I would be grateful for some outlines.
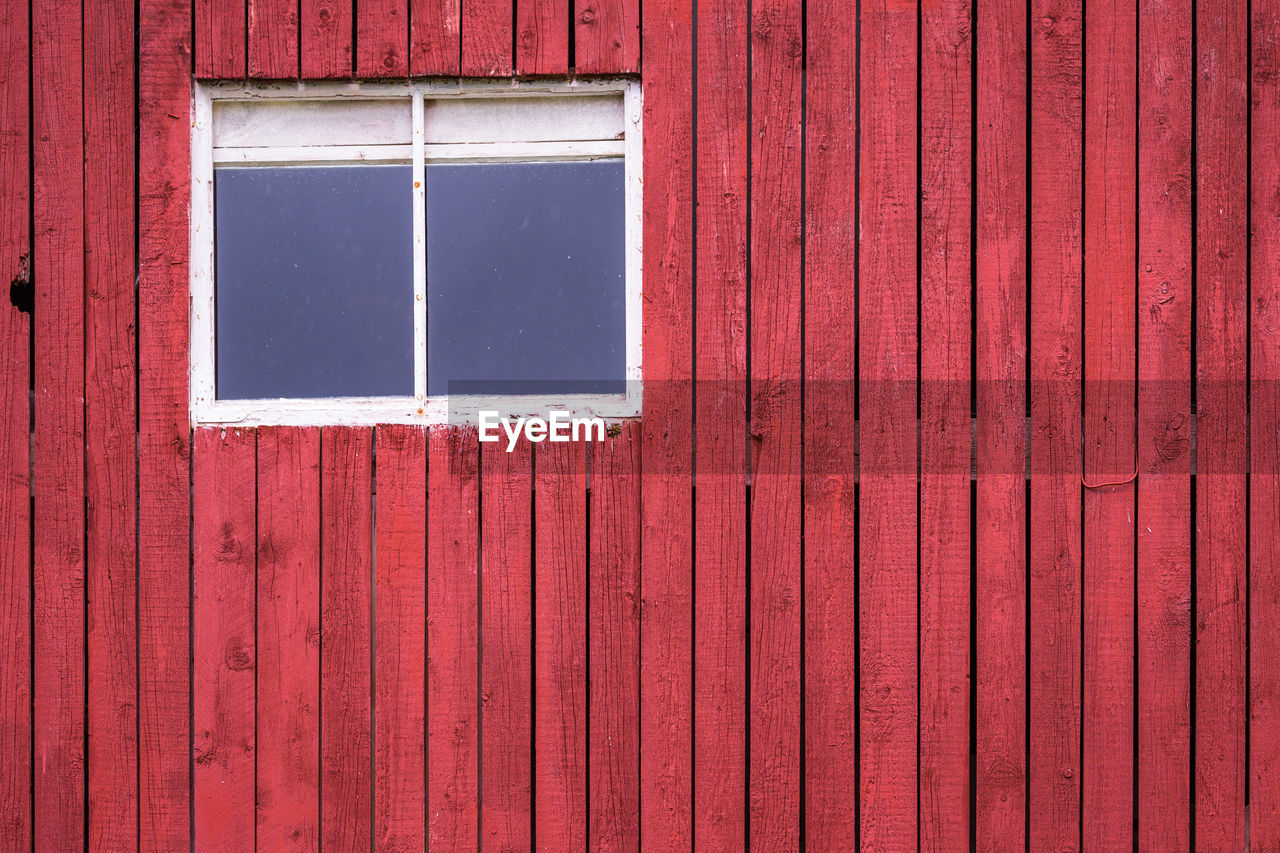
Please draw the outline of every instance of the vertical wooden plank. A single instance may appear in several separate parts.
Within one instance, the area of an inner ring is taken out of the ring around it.
[[[356,6],[356,33],[355,42],[357,50],[356,69],[357,76],[367,78],[390,77],[407,77],[409,65],[408,50],[409,24],[406,18],[408,11],[408,0],[361,0]]]
[[[750,335],[750,430],[752,438],[749,561],[750,629],[749,648],[749,836],[751,849],[780,852],[799,849],[800,831],[802,565],[801,560],[801,334],[803,214],[801,203],[803,16],[800,0],[763,0],[752,8],[754,19],[751,42],[751,277],[749,285]]]
[[[566,75],[569,71],[569,23],[571,11],[570,0],[515,0],[516,34],[515,73],[522,75]]]
[[[321,758],[321,843],[323,848],[347,850],[370,848],[372,839],[372,758],[371,753],[372,719],[371,697],[372,581],[372,432],[370,428],[327,426],[321,433]]]
[[[729,0],[705,0],[698,5],[697,82],[697,231],[696,238],[695,418],[700,427],[694,435],[696,466],[694,502],[694,697],[694,838],[706,849],[742,849],[746,841],[747,739],[747,421],[747,357],[748,183],[749,21],[745,4]]]
[[[8,676],[0,680],[0,822],[14,846],[24,850],[32,848],[31,754],[31,647],[30,372],[30,335],[30,316],[11,303],[0,305],[0,350],[6,354],[0,369],[0,528],[7,532],[0,540],[0,635],[7,638],[0,648],[0,666]],[[30,56],[29,5],[19,3],[0,20],[0,281],[31,281],[30,178]]]
[[[83,318],[84,260],[83,211],[82,15],[79,3],[33,2],[32,25],[35,316],[34,433],[32,440],[33,542],[33,755],[34,837],[36,850],[64,851],[84,844],[84,724],[85,720],[84,643],[84,377]]]
[[[434,75],[456,75],[460,73],[460,29],[461,21],[460,0],[410,0],[410,43],[409,48],[410,72],[413,76]]]
[[[1195,849],[1240,849],[1245,845],[1247,576],[1247,479],[1244,461],[1248,458],[1247,372],[1248,368],[1248,49],[1248,0],[1197,3],[1196,252],[1196,370],[1197,392],[1195,547],[1196,560],[1195,815]]]
[[[193,439],[193,560],[192,599],[193,621],[193,769],[194,849],[201,851],[240,851],[253,849],[255,841],[255,713],[256,635],[255,610],[256,540],[255,533],[256,455],[254,431],[238,429],[197,429]]]
[[[1138,170],[1139,212],[1138,276],[1139,466],[1137,505],[1137,550],[1138,842],[1141,850],[1191,851],[1190,825],[1191,711],[1191,338],[1193,301],[1192,236],[1192,0],[1151,0],[1140,5]]]
[[[633,73],[641,71],[641,3],[637,0],[574,0],[574,36],[576,69],[578,73]]]
[[[489,76],[507,76],[513,73],[514,66],[512,28],[514,0],[465,0],[462,5],[461,18],[461,75],[466,76],[484,77]]]
[[[640,560],[641,431],[637,422],[621,424],[621,432],[607,443],[591,445],[591,467],[589,583],[589,738],[588,849],[602,853],[618,853],[640,848],[640,779],[639,724],[641,690],[639,662],[641,565]]]
[[[1251,345],[1250,514],[1250,690],[1250,843],[1253,849],[1280,848],[1280,673],[1275,665],[1280,656],[1280,435],[1280,300],[1280,201],[1274,189],[1280,184],[1280,7],[1272,0],[1256,0],[1251,5],[1252,94],[1250,179],[1252,188]]]
[[[195,74],[197,78],[230,79],[244,78],[246,74],[246,0],[194,0]]]
[[[258,627],[257,682],[257,851],[316,850],[319,846],[320,768],[320,540],[320,428],[269,427],[258,430],[257,492],[257,623]]]
[[[919,845],[922,850],[948,851],[966,848],[969,836],[970,566],[970,525],[971,235],[972,190],[971,109],[972,8],[968,0],[929,0],[921,5],[920,80],[920,348],[920,544]]]
[[[375,689],[375,849],[391,851],[422,850],[425,846],[425,803],[426,521],[427,434],[423,428],[399,425],[380,427],[376,435],[377,468],[376,473]]]
[[[118,2],[86,5],[84,21],[84,77],[98,82],[85,91],[85,136],[95,142],[85,149],[86,216],[85,221],[85,352],[85,486],[86,490],[87,678],[88,843],[92,849],[137,849],[137,797],[136,476],[134,238],[136,220],[133,193],[135,164],[134,91],[134,4]]]
[[[860,248],[858,314],[859,329],[860,473],[860,588],[861,844],[868,849],[907,849],[917,842],[917,522],[916,479],[918,445],[916,432],[908,426],[916,417],[917,370],[916,237],[916,17],[913,5],[869,1],[861,9],[860,173],[859,178]]]
[[[353,75],[354,0],[300,0],[300,64],[302,78],[343,78]]]
[[[191,10],[158,0],[142,0],[139,9],[139,196],[138,371],[139,416],[138,589],[139,754],[141,847],[144,851],[183,848],[190,845],[189,694],[189,539],[190,523],[188,349],[190,148]]]
[[[1136,415],[1136,349],[1135,345],[1137,8],[1129,3],[1089,3],[1085,8],[1084,179],[1084,330],[1083,467],[1085,482],[1082,513],[1083,677],[1082,724],[1082,842],[1085,849],[1133,846],[1134,790],[1135,513]]]
[[[427,796],[428,844],[473,851],[478,848],[479,748],[478,644],[479,446],[475,429],[443,427],[430,430],[428,451],[427,704]]]
[[[1026,485],[1026,208],[1027,6],[1019,0],[1000,0],[976,5],[975,186],[977,212],[975,242],[975,487],[974,562],[976,763],[975,834],[977,850],[1022,849],[1025,836],[1026,782]]]
[[[643,8],[644,41],[650,47],[644,107],[644,218],[645,320],[643,329],[645,413],[642,424],[641,563],[642,567],[640,753],[640,834],[645,844],[677,852],[692,846],[692,538],[692,379],[693,181],[693,24],[691,0],[650,0]]]
[[[534,737],[533,800],[535,811],[534,835],[538,849],[584,853],[588,849],[587,782],[588,595],[587,574],[587,475],[585,442],[578,441],[567,444],[541,444],[536,455],[534,590]]]
[[[501,440],[480,447],[480,645],[481,659],[480,682],[480,846],[482,850],[529,849],[531,845],[532,809],[532,606],[532,448],[522,440],[510,454]]]
[[[252,78],[285,79],[297,77],[299,73],[299,5],[297,0],[248,0],[247,45],[247,75]]]
[[[1029,572],[1030,592],[1029,762],[1030,844],[1033,848],[1079,849],[1080,806],[1081,652],[1081,463],[1082,147],[1082,3],[1078,0],[1034,0],[1031,8],[1030,303],[1031,455]]]
[[[857,0],[818,0],[809,4],[806,152],[805,357],[804,461],[805,587],[805,839],[812,850],[835,850],[857,842],[858,797],[857,593],[857,520],[855,403],[857,392],[856,310],[856,261],[857,223],[856,186],[858,91],[856,63],[848,61],[849,46],[857,43]]]

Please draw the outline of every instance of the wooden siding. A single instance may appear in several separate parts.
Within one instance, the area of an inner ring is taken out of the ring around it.
[[[0,848],[18,850],[659,850],[1258,849],[1280,845],[1280,390],[1280,0],[1032,0],[644,0],[220,0],[77,3],[18,0],[0,21],[0,268],[12,284],[0,325]],[[482,445],[471,427],[192,429],[187,410],[191,79],[285,80],[638,73],[644,82],[644,416],[599,445]]]

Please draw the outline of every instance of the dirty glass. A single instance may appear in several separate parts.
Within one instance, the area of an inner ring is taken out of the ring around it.
[[[227,399],[411,396],[414,392],[412,167],[362,164],[349,166],[311,166],[219,168],[215,172],[216,336],[217,397]]]
[[[625,384],[624,166],[621,159],[578,162],[532,162],[489,164],[428,164],[427,173],[428,394],[478,394],[623,393]]]

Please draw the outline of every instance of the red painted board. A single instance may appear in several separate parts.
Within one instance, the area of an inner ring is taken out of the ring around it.
[[[320,428],[266,427],[258,430],[257,487],[257,851],[315,850],[319,847],[320,769],[320,546],[322,534],[320,516]]]
[[[409,46],[410,72],[413,76],[430,75],[456,75],[460,73],[460,48],[461,0],[410,0],[410,42]]]
[[[419,427],[398,425],[379,427],[376,434],[376,471],[375,652],[375,849],[418,850],[425,848],[426,780],[425,752],[426,568],[427,432]]]
[[[534,834],[539,850],[587,851],[588,681],[587,472],[586,441],[540,445],[536,451],[533,627],[534,633],[534,761],[533,772]]]
[[[354,0],[300,0],[300,69],[302,78],[347,78],[353,75]]]
[[[255,767],[256,591],[255,482],[256,446],[253,429],[197,429],[193,438],[192,610],[193,614],[193,769],[194,849],[200,851],[241,851],[255,848]]]
[[[247,15],[247,64],[248,76],[252,78],[285,79],[297,77],[299,73],[299,5],[297,0],[248,0]]]
[[[32,159],[34,171],[34,417],[32,443],[33,540],[32,663],[33,833],[36,850],[60,851],[84,845],[85,606],[84,507],[84,242],[82,56],[82,23],[79,5],[39,2],[32,4]]]
[[[464,0],[461,11],[461,75],[470,77],[508,76],[513,73],[513,0]]]
[[[138,531],[139,819],[142,851],[169,850],[190,845],[189,619],[190,549],[189,391],[188,318],[190,286],[187,255],[189,241],[191,20],[189,7],[145,0],[139,5],[138,326],[139,464]]]
[[[967,847],[970,827],[969,747],[971,603],[970,598],[970,416],[972,319],[970,214],[972,209],[971,88],[971,5],[963,0],[938,0],[921,5],[920,78],[920,335],[919,654],[919,848],[940,853]]]
[[[7,354],[0,369],[0,528],[8,532],[0,541],[0,636],[7,638],[0,650],[0,668],[9,675],[0,680],[0,825],[6,826],[10,843],[23,850],[32,848],[31,658],[30,423],[30,359],[13,356],[29,350],[31,316],[10,305],[0,305],[0,351]],[[0,20],[0,281],[31,279],[30,182],[30,71],[29,6],[19,3]]]
[[[916,230],[916,149],[915,10],[902,4],[871,2],[861,6],[861,89],[859,94],[860,158],[860,244],[858,312],[859,334],[860,477],[859,514],[860,786],[860,839],[865,849],[905,849],[917,839],[917,575],[917,434],[907,426],[916,416],[917,377]]]
[[[195,74],[196,78],[215,79],[240,79],[246,77],[246,0],[194,0]]]
[[[694,574],[694,778],[694,834],[699,846],[717,849],[742,849],[746,840],[747,740],[748,521],[747,510],[747,360],[748,180],[749,24],[746,5],[730,0],[705,0],[698,5],[697,194],[698,198],[695,357],[697,366],[694,407],[698,429],[695,435]]]
[[[692,537],[692,339],[693,217],[692,10],[691,0],[651,0],[643,6],[645,42],[650,46],[644,115],[644,175],[646,206],[644,218],[645,317],[643,330],[645,413],[642,424],[641,562],[642,567],[640,753],[640,834],[645,843],[664,850],[689,850],[692,845]]]
[[[588,849],[609,853],[636,850],[640,844],[640,789],[639,710],[642,689],[639,676],[641,567],[640,560],[641,431],[637,423],[620,424],[620,432],[608,442],[590,446],[591,479],[588,602],[589,721]]]
[[[801,550],[801,338],[803,212],[802,207],[802,4],[796,0],[765,0],[751,7],[753,15],[771,26],[755,28],[751,42],[751,163],[750,396],[750,589],[748,657],[749,757],[749,842],[752,850],[781,852],[800,848],[801,691],[802,575]]]
[[[321,846],[328,849],[355,850],[372,846],[372,760],[371,655],[372,625],[372,429],[334,426],[321,431],[321,481],[320,694]]]
[[[857,224],[856,173],[848,164],[856,162],[858,93],[855,65],[847,61],[848,45],[856,43],[856,0],[825,0],[810,4],[808,15],[808,80],[806,112],[805,375],[804,423],[805,523],[804,571],[805,585],[805,829],[808,846],[818,850],[837,850],[857,841],[858,706],[857,675],[857,477],[855,403],[857,394],[855,305]]]
[[[431,429],[428,440],[427,579],[427,808],[428,846],[446,845],[469,850],[478,848],[479,751],[478,638],[479,626],[478,573],[479,523],[479,446],[476,430],[468,427],[440,427]]]
[[[515,0],[515,73],[519,75],[566,75],[569,71],[569,56],[571,0]]]
[[[356,75],[363,78],[396,77],[407,77],[409,72],[409,24],[407,17],[409,11],[408,0],[361,0],[356,6]]]
[[[1086,482],[1082,509],[1083,681],[1082,720],[1082,844],[1085,849],[1133,846],[1134,790],[1135,517],[1136,413],[1136,257],[1137,9],[1130,4],[1086,4],[1084,151],[1083,470]]]
[[[85,313],[85,445],[87,630],[86,635],[88,803],[88,841],[91,849],[136,849],[138,844],[137,681],[136,585],[137,566],[134,243],[136,215],[133,184],[136,171],[135,152],[133,47],[135,34],[134,4],[116,1],[84,7],[84,79],[100,81],[84,91],[85,135],[95,142],[85,148],[85,252]]]
[[[1248,347],[1248,105],[1248,1],[1232,0],[1196,4],[1196,215],[1195,352],[1196,390],[1195,573],[1194,602],[1195,612],[1194,849],[1242,849],[1246,843],[1247,609],[1247,468],[1249,452],[1247,395]]]
[[[1026,826],[1026,492],[1026,423],[1027,187],[1026,183],[1027,13],[1025,3],[1004,0],[980,5],[975,9],[976,57],[975,195],[976,207],[974,306],[975,461],[974,524],[975,735],[975,841],[977,850],[1022,849]]]
[[[574,0],[573,31],[576,69],[578,73],[610,74],[639,72],[641,65],[641,0]]]
[[[1139,24],[1138,233],[1138,418],[1139,477],[1137,484],[1137,760],[1138,844],[1142,850],[1191,851],[1190,773],[1191,763],[1191,484],[1192,414],[1191,410],[1192,246],[1192,0],[1166,3],[1142,5]]]
[[[532,628],[532,447],[523,440],[508,454],[504,440],[481,444],[480,572],[480,728],[481,736],[480,845],[482,850],[528,849],[532,843]]]

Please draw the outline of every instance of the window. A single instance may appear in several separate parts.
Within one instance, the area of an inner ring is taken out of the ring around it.
[[[640,93],[635,82],[518,83],[506,81],[480,84],[198,85],[193,136],[192,293],[192,417],[199,424],[429,423],[472,419],[483,408],[510,414],[544,414],[551,409],[608,417],[636,416],[640,403]]]

